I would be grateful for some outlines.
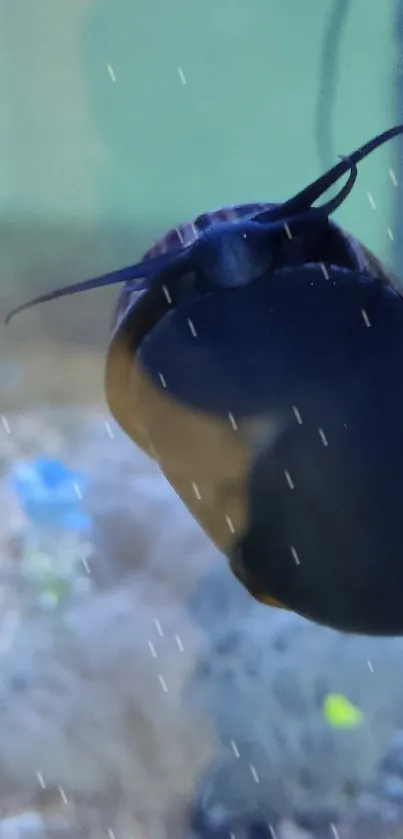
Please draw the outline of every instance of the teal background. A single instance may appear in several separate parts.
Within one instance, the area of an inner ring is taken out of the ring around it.
[[[202,211],[222,204],[260,199],[283,200],[320,174],[324,164],[319,155],[316,125],[318,97],[326,79],[321,76],[325,30],[336,0],[71,0],[0,0],[0,313],[31,295],[132,262],[168,227]],[[333,148],[328,164],[397,121],[396,84],[399,50],[396,40],[396,5],[380,0],[350,0],[343,29],[329,40],[338,47],[334,108],[332,100],[330,131]],[[0,334],[0,352],[3,358],[25,344],[32,354],[37,343],[50,342],[105,348],[116,291],[112,289],[61,301],[23,315]],[[393,257],[391,234],[396,238],[395,192],[388,170],[395,163],[403,141],[395,140],[361,165],[357,187],[336,218],[390,264]],[[373,209],[366,193],[371,192],[377,208]]]

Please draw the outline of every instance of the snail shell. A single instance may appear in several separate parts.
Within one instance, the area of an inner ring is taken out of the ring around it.
[[[115,419],[137,445],[157,462],[168,480],[192,514],[216,545],[224,552],[229,551],[236,538],[244,532],[246,524],[245,476],[250,464],[251,450],[257,447],[262,436],[267,440],[268,422],[273,436],[278,432],[277,417],[257,417],[239,421],[229,412],[227,417],[217,416],[184,404],[167,393],[162,373],[160,388],[151,380],[139,363],[131,346],[130,318],[143,291],[136,290],[136,284],[127,283],[120,296],[107,357],[106,374],[106,391],[109,407]],[[197,239],[208,226],[246,217],[270,207],[274,204],[256,203],[222,208],[199,216],[195,219],[171,230],[144,255],[143,260],[189,245]],[[358,271],[365,271],[375,277],[389,281],[385,270],[379,260],[355,238],[341,230],[353,250]]]

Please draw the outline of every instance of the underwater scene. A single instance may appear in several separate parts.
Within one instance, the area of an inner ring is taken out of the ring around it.
[[[0,839],[403,839],[403,0],[88,0],[0,0],[0,745]]]

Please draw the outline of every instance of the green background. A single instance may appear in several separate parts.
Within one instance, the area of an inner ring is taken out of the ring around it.
[[[318,96],[328,80],[321,74],[325,34],[331,12],[341,0],[108,0],[0,0],[0,301],[1,313],[30,295],[138,260],[143,249],[168,227],[199,212],[230,202],[285,199],[322,172],[316,129]],[[342,32],[334,31],[326,51],[337,46],[335,97],[331,114],[332,161],[396,122],[396,71],[399,63],[395,21],[396,6],[385,0],[351,0]],[[0,336],[0,352],[15,341],[56,340],[104,345],[108,332],[116,289],[53,304],[25,315]],[[390,263],[392,255],[388,226],[395,236],[394,188],[388,173],[400,141],[396,140],[361,165],[358,184],[337,219]],[[369,204],[368,191],[374,196],[376,210]]]

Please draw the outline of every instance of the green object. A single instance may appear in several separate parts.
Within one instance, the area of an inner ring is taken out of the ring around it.
[[[344,695],[336,693],[330,693],[325,699],[323,705],[323,714],[326,721],[329,725],[335,728],[348,728],[350,729],[358,727],[363,721],[363,715],[361,710],[350,702]]]

